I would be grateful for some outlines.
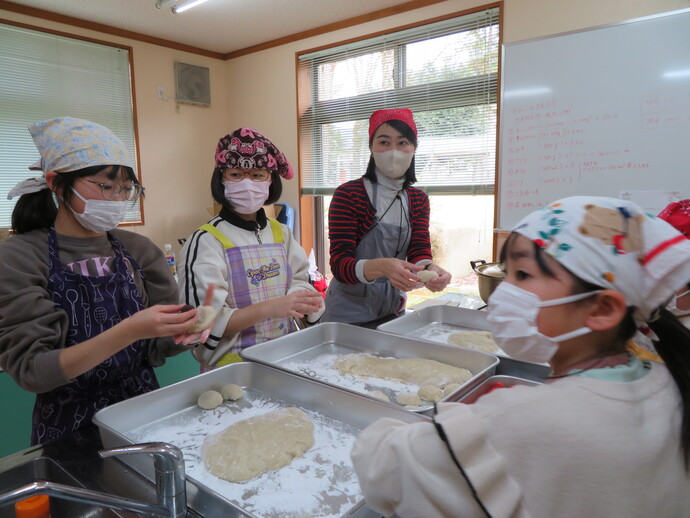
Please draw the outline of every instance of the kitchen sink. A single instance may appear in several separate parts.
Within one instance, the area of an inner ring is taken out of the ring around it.
[[[96,427],[90,427],[56,441],[32,447],[0,459],[0,497],[14,490],[34,484],[51,483],[107,495],[111,497],[127,499],[146,504],[156,504],[157,495],[155,486],[141,475],[116,458],[102,458],[97,452],[103,448]],[[51,518],[144,518],[152,515],[99,505],[98,500],[84,501],[66,498],[63,492],[60,496],[50,496]],[[14,503],[2,503],[0,507],[0,518],[15,518]],[[187,518],[201,518],[198,514],[187,508]]]
[[[24,486],[36,481],[47,481],[77,487],[84,487],[80,482],[52,459],[45,457],[37,457],[0,473],[0,493]],[[51,502],[51,518],[107,518],[137,516],[133,513],[125,513],[97,507],[92,504],[72,501],[52,497]],[[0,518],[15,518],[14,504],[0,505]]]

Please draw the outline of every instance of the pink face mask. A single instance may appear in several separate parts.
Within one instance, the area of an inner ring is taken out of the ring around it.
[[[246,215],[256,213],[265,203],[268,197],[271,182],[267,181],[257,182],[246,178],[238,182],[223,181],[225,199],[229,202],[237,213]]]

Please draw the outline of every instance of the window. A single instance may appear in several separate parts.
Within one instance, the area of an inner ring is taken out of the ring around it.
[[[71,116],[94,121],[111,129],[124,143],[135,158],[135,140],[130,71],[130,49],[111,46],[0,23],[0,139],[0,228],[10,228],[12,210],[17,199],[7,200],[6,195],[17,182],[38,174],[27,169],[39,156],[27,128],[28,124],[59,116]],[[127,215],[126,222],[141,222],[141,206],[139,201]]]
[[[491,8],[440,21],[304,54],[298,56],[298,76],[301,195],[314,197],[316,208],[323,207],[315,222],[315,244],[319,266],[325,268],[327,250],[325,224],[325,212],[330,195],[339,184],[364,175],[370,154],[368,147],[368,118],[376,109],[406,107],[413,111],[419,134],[419,144],[416,154],[417,186],[432,196],[432,244],[434,227],[444,227],[444,221],[437,219],[434,224],[434,206],[451,206],[467,200],[466,207],[480,207],[483,213],[478,219],[482,220],[473,238],[482,241],[482,246],[469,252],[471,259],[480,259],[475,254],[490,255],[492,235],[497,111],[496,107],[499,39],[498,8]],[[447,197],[450,205],[434,199],[438,194]],[[467,268],[459,268],[455,276],[469,269],[469,261],[463,261]]]

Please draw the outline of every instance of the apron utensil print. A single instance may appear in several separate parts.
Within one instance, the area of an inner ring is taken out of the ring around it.
[[[67,384],[48,392],[37,395],[33,414],[32,445],[54,439],[88,424],[97,410],[120,401],[159,388],[152,368],[147,364],[148,340],[140,340],[133,343]],[[109,233],[107,235],[113,251],[111,274],[98,277],[81,275],[63,267],[59,259],[56,231],[52,228],[48,235],[49,264],[48,289],[57,308],[64,310],[71,325],[68,331],[65,348],[83,342],[101,333],[144,307],[136,285],[127,267],[128,262],[137,274],[143,278],[142,270],[118,240]],[[128,284],[129,297],[121,296],[123,284]],[[103,298],[103,289],[110,297]]]

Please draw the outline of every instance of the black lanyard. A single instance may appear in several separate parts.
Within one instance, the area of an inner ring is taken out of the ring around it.
[[[446,446],[454,463],[459,470],[469,487],[475,500],[487,517],[491,518],[493,517],[480,499],[474,486],[470,480],[464,469],[459,462],[451,447],[446,433],[441,424],[436,421],[435,417],[438,413],[437,406],[434,402],[434,414],[432,417],[432,421],[439,436]]]

